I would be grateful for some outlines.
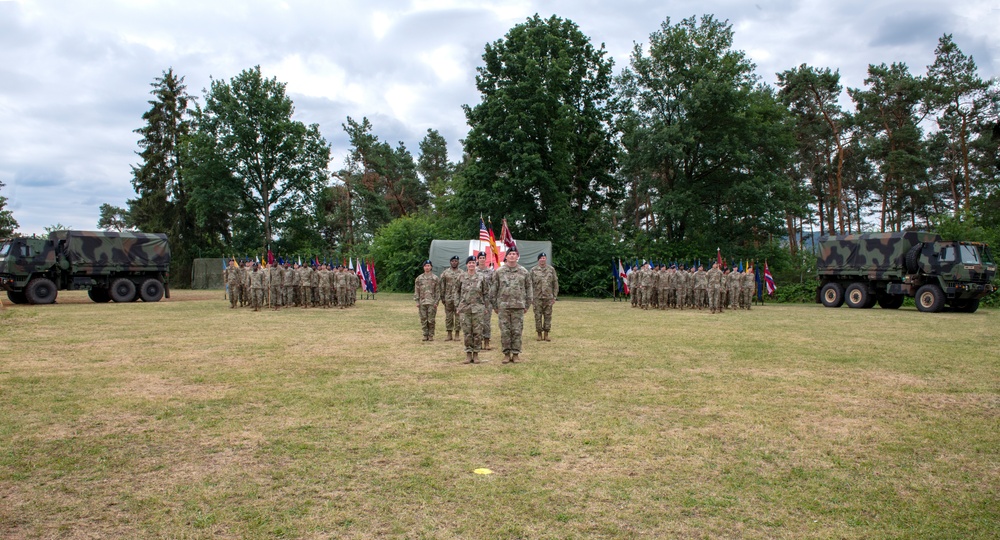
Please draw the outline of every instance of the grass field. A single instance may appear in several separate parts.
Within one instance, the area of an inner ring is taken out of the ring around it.
[[[727,538],[996,538],[1000,529],[1000,312],[922,314],[914,309],[831,310],[811,305],[770,305],[747,312],[642,312],[614,302],[565,299],[555,306],[553,342],[536,343],[529,313],[522,364],[503,365],[496,349],[482,365],[464,365],[460,345],[444,341],[444,310],[438,310],[438,341],[421,343],[417,314],[409,295],[383,295],[349,310],[231,311],[219,292],[179,291],[159,304],[91,304],[84,294],[61,292],[57,306],[9,306],[0,315],[0,538],[21,538]]]

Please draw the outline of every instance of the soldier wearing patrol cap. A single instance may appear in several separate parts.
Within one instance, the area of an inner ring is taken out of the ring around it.
[[[549,334],[551,328],[552,308],[557,299],[559,286],[556,272],[554,268],[547,264],[547,255],[543,252],[538,255],[537,264],[531,271],[532,286],[534,294],[534,313],[537,341],[550,341]]]
[[[458,312],[461,318],[461,327],[464,334],[464,341],[466,356],[466,363],[475,363],[479,361],[478,355],[481,348],[483,320],[487,305],[487,299],[489,295],[489,287],[484,274],[477,272],[476,256],[469,256],[466,260],[466,271],[461,276],[456,286],[456,295],[458,299]]]
[[[456,321],[458,301],[457,292],[458,283],[464,272],[458,269],[460,258],[457,256],[452,256],[449,262],[451,267],[442,272],[440,279],[440,285],[446,320],[446,328],[448,336],[446,341],[451,341],[456,339],[460,329]]]
[[[506,251],[505,262],[491,277],[490,297],[494,303],[493,307],[499,319],[503,352],[505,356],[504,364],[518,361],[521,350],[524,315],[533,303],[533,288],[529,272],[522,266],[518,264],[519,254],[515,247]]]
[[[491,350],[490,342],[491,336],[492,313],[493,311],[492,302],[488,294],[486,300],[486,311],[483,318],[482,339],[483,339],[482,350]],[[494,270],[488,267],[487,262],[486,251],[481,251],[477,256],[477,272],[483,276],[485,281],[489,284],[493,274]]]
[[[441,297],[439,286],[439,278],[432,273],[433,265],[429,259],[423,263],[423,273],[415,279],[414,300],[417,304],[423,335],[423,341],[433,341],[436,319],[437,305]]]

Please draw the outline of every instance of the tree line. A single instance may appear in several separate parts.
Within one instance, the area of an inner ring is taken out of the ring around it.
[[[550,240],[568,294],[602,295],[610,291],[607,259],[616,256],[666,261],[713,257],[718,247],[728,259],[768,259],[773,272],[799,276],[813,254],[803,248],[814,235],[927,228],[994,241],[1000,222],[997,182],[1000,177],[1000,90],[995,79],[982,79],[975,63],[947,34],[938,39],[934,62],[919,76],[902,63],[870,65],[862,88],[843,88],[837,68],[802,65],[779,72],[773,86],[757,77],[752,59],[733,47],[733,26],[710,15],[663,22],[645,43],[636,43],[628,64],[616,76],[612,59],[570,20],[535,15],[485,47],[476,80],[481,102],[463,107],[470,130],[460,159],[452,161],[441,133],[429,128],[415,155],[404,145],[380,140],[368,118],[347,118],[342,126],[350,141],[350,153],[340,169],[331,169],[330,148],[317,127],[293,120],[294,106],[282,83],[251,67],[229,80],[213,80],[200,101],[188,95],[183,78],[169,69],[152,83],[150,106],[139,129],[139,163],[131,169],[136,196],[123,208],[103,204],[99,227],[167,232],[174,252],[174,278],[183,284],[194,258],[272,251],[339,258],[373,257],[386,289],[407,290],[432,238],[477,238],[480,216],[506,217],[516,238]]]

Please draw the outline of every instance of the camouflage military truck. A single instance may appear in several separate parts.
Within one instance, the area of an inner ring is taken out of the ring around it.
[[[167,278],[170,259],[170,251],[166,235],[133,232],[75,231],[62,230],[51,232],[48,238],[26,237],[0,240],[0,285],[13,303],[48,304],[55,302],[58,290],[88,290],[90,298],[95,302],[128,302],[140,299],[147,302],[158,302],[165,294],[169,298]]]
[[[922,232],[896,232],[821,237],[817,266],[818,280],[817,301],[828,307],[839,307],[846,302],[851,308],[870,308],[877,304],[884,309],[898,309],[906,296],[914,297],[917,308],[924,312],[939,312],[947,305],[955,311],[972,313],[978,310],[980,299],[993,292],[992,280],[996,272],[996,265],[987,245],[973,242],[945,241],[937,234]]]

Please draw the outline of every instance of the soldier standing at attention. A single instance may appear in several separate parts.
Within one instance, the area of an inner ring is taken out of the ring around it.
[[[533,295],[532,283],[528,271],[517,263],[520,255],[514,247],[506,252],[504,265],[494,272],[491,283],[490,294],[500,325],[502,346],[505,357],[504,363],[513,363],[518,361],[521,350],[524,315],[532,305]]]
[[[483,324],[482,333],[483,341],[482,350],[491,350],[490,346],[492,314],[493,310],[491,299],[488,294],[485,300],[486,310],[483,319]],[[481,274],[488,285],[491,281],[494,270],[487,266],[487,258],[485,252],[480,252],[477,257],[477,265],[478,263],[477,273]]]
[[[282,305],[286,307],[290,307],[294,305],[295,301],[295,286],[294,284],[296,275],[295,270],[289,262],[286,262],[282,278],[282,286],[284,290],[284,297]]]
[[[275,310],[278,310],[282,304],[283,290],[283,275],[284,271],[281,265],[276,264],[268,268],[269,276],[270,307]]]
[[[432,271],[433,267],[431,260],[426,260],[423,265],[423,273],[415,279],[414,300],[417,304],[423,333],[423,341],[433,341],[436,319],[437,304],[440,300],[439,279]]]
[[[263,304],[264,288],[264,273],[260,271],[257,265],[253,265],[249,275],[251,295],[251,304],[254,311],[259,311]]]
[[[630,293],[631,307],[635,309],[638,305],[639,292],[638,289],[638,268],[631,268],[627,274],[627,280]]]
[[[489,286],[484,274],[478,272],[475,256],[469,256],[466,261],[466,272],[462,274],[456,287],[456,293],[458,300],[458,312],[461,319],[461,326],[464,337],[464,343],[466,355],[466,363],[474,363],[479,360],[478,355],[481,349],[483,321],[487,306],[487,300],[489,293]]]
[[[547,264],[547,257],[545,253],[539,253],[537,260],[538,264],[531,270],[531,278],[534,295],[534,314],[537,337],[538,341],[550,341],[549,336],[551,325],[552,309],[558,295],[558,281],[555,269]]]
[[[702,266],[698,266],[698,268],[694,275],[694,280],[695,298],[694,305],[700,310],[707,306],[707,286],[708,288],[707,273]]]
[[[712,314],[721,313],[722,284],[723,272],[719,269],[719,265],[716,261],[706,275],[708,290],[709,306]]]
[[[229,266],[226,273],[226,278],[229,288],[229,298],[232,310],[236,308],[240,293],[241,273],[240,269],[234,260],[229,262]]]
[[[449,262],[450,267],[443,272],[440,277],[441,292],[446,318],[446,328],[448,336],[446,341],[451,341],[456,338],[460,328],[456,325],[457,306],[458,304],[457,291],[458,283],[464,273],[458,267],[460,260],[458,256],[452,256]]]

